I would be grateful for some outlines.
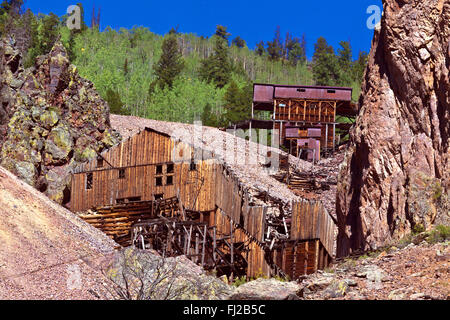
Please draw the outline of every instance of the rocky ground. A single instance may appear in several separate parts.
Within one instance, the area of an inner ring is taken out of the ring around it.
[[[301,288],[299,295],[302,299],[313,300],[440,300],[450,300],[450,251],[449,242],[433,244],[429,244],[425,241],[417,245],[412,243],[401,249],[392,246],[389,250],[376,253],[369,256],[365,255],[358,258],[344,260],[323,272],[322,271],[304,278],[300,284]]]

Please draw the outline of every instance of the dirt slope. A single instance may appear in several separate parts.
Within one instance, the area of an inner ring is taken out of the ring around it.
[[[102,233],[84,222],[70,212],[51,201],[41,193],[21,181],[5,169],[0,166],[0,241],[1,245],[0,256],[0,299],[95,299],[97,295],[102,296],[107,288],[103,285],[104,279],[98,268],[113,252],[115,243]]]

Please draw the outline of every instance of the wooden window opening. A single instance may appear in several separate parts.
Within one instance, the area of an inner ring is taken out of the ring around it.
[[[174,165],[173,163],[169,163],[168,165],[167,163],[167,173],[169,174],[174,173]]]
[[[173,178],[175,177],[171,176],[167,176],[166,181],[166,185],[171,186],[169,185],[173,185]]]
[[[93,173],[87,173],[86,178],[86,190],[92,190],[93,184]]]
[[[163,173],[163,165],[157,165],[156,168],[156,174],[158,175],[162,175]]]
[[[162,186],[163,186],[163,177],[156,177],[155,180],[156,180],[155,183],[157,187]]]
[[[119,172],[119,179],[125,179],[125,169],[120,169]]]
[[[102,168],[104,166],[104,162],[103,158],[99,156],[97,159],[97,168]]]
[[[164,199],[164,194],[156,194],[155,193],[154,198],[155,201]]]

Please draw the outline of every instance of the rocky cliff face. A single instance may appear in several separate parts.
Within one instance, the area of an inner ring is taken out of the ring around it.
[[[75,66],[70,64],[65,50],[62,44],[57,42],[49,54],[38,58],[34,67],[25,70],[22,66],[20,54],[11,41],[4,40],[0,44],[0,61],[3,66],[0,76],[0,165],[8,169],[29,184],[46,193],[51,199],[61,203],[66,202],[70,184],[70,175],[73,168],[80,163],[96,157],[97,153],[119,142],[121,136],[110,128],[109,119],[109,106],[97,93],[92,83],[80,77]]]
[[[339,232],[338,241],[338,257],[360,249],[374,249],[406,234],[414,227],[429,228],[437,219],[444,220],[449,216],[449,184],[450,168],[449,164],[450,96],[449,70],[450,66],[450,0],[413,1],[405,0],[384,0],[384,13],[380,27],[375,32],[360,101],[360,114],[351,133],[351,144],[341,168],[337,194],[337,211]]]

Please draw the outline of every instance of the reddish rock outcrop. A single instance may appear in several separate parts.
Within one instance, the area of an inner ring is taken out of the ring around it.
[[[403,236],[418,227],[428,229],[437,219],[444,220],[449,216],[449,153],[450,84],[449,80],[450,56],[450,0],[413,1],[405,0],[385,0],[383,17],[380,26],[375,32],[360,99],[360,113],[351,134],[350,146],[340,172],[337,194],[337,212],[339,232],[337,256],[343,256],[353,251],[374,249]]]

